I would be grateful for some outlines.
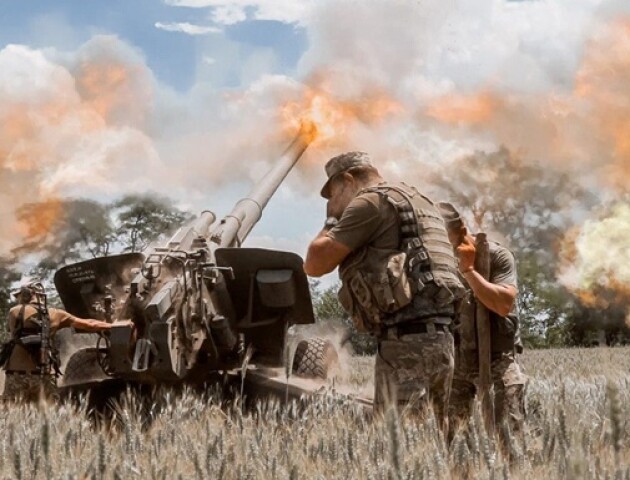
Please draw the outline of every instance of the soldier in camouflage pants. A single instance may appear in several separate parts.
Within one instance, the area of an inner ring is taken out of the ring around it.
[[[524,391],[526,383],[526,377],[521,371],[512,352],[493,353],[492,358],[491,370],[493,386],[495,423],[500,429],[508,424],[512,433],[520,431],[524,418]],[[456,353],[456,366],[453,381],[449,406],[449,417],[454,429],[470,418],[474,399],[478,389],[478,357],[476,351],[467,352],[457,348]]]
[[[325,168],[328,179],[321,192],[327,203],[328,218],[323,229],[309,246],[304,266],[305,272],[311,276],[322,276],[338,267],[342,285],[339,294],[340,303],[351,316],[357,329],[378,337],[378,352],[375,368],[375,410],[380,413],[392,402],[400,409],[424,413],[425,406],[432,404],[442,429],[446,426],[446,413],[454,365],[453,338],[449,330],[464,289],[457,274],[456,262],[441,215],[434,203],[416,189],[404,184],[386,182],[372,164],[367,154],[362,152],[348,152],[328,160]]]
[[[485,279],[475,271],[475,238],[468,233],[456,209],[450,203],[440,203],[440,208],[447,227],[449,238],[458,255],[460,273],[467,292],[454,328],[455,344],[455,366],[449,408],[450,437],[454,435],[455,430],[470,418],[472,405],[478,389],[479,371],[479,361],[476,336],[476,320],[475,315],[477,302],[481,302],[489,311],[491,338],[491,372],[493,384],[495,424],[500,432],[508,425],[513,432],[521,430],[524,414],[524,393],[526,378],[516,361],[516,353],[522,350],[519,332],[519,321],[516,309],[517,281],[515,259],[509,250],[495,242],[489,242],[490,278]]]
[[[387,336],[379,341],[378,351],[375,368],[375,386],[374,409],[381,412],[390,401],[396,401],[400,407],[410,407],[417,411],[430,402],[438,419],[445,419],[446,408],[448,404],[454,365],[454,357],[453,336],[447,331],[437,331],[433,333],[409,334],[398,337],[395,333],[395,329],[389,329]]]

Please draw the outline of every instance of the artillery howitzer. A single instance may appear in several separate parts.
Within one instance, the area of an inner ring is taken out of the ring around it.
[[[254,248],[241,248],[242,243],[260,218],[267,203],[309,144],[313,132],[303,128],[277,163],[255,186],[249,196],[240,200],[229,214],[217,223],[213,212],[205,211],[195,220],[178,230],[169,241],[142,254],[132,253],[94,259],[63,267],[55,274],[55,284],[66,309],[77,316],[104,319],[114,323],[109,336],[96,339],[94,335],[75,334],[61,344],[63,377],[59,386],[74,389],[92,388],[109,380],[146,384],[205,383],[221,373],[239,372],[245,363],[256,368],[249,380],[265,383],[273,376],[269,369],[284,367],[288,326],[315,322],[307,279],[302,268],[302,259],[294,253]],[[337,355],[331,344],[319,338],[298,343],[293,366],[295,371],[324,376]]]

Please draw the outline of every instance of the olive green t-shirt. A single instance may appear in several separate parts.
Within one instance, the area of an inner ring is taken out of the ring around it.
[[[490,269],[488,281],[493,284],[511,286],[518,289],[516,263],[513,254],[506,248],[495,242],[489,241]],[[465,350],[473,350],[477,349],[476,336],[476,329],[474,321],[462,321],[464,317],[474,318],[474,303],[470,300],[475,296],[465,278],[461,276],[461,280],[467,290],[469,299],[464,305],[458,329],[459,330],[461,347]],[[493,339],[501,336],[514,338],[516,344],[520,344],[519,323],[516,301],[508,315],[504,317],[493,311],[489,310]],[[502,351],[498,346],[493,346],[493,351]]]
[[[489,281],[494,284],[499,284],[518,288],[518,285],[516,271],[516,263],[513,254],[506,248],[495,242],[490,241],[489,244],[489,251],[491,264],[490,267],[490,276]]]
[[[344,211],[336,226],[327,232],[327,236],[344,245],[354,252],[368,244],[376,248],[391,249],[398,249],[400,244],[400,238],[397,212],[384,196],[374,192],[367,192],[358,195],[352,200]]]
[[[489,242],[490,266],[490,276],[489,280],[492,284],[511,286],[518,290],[517,272],[515,259],[510,250],[495,242]],[[491,322],[508,331],[513,331],[516,338],[516,343],[520,342],[519,325],[519,321],[517,307],[517,302],[515,301],[511,310],[506,317],[502,317],[495,312],[490,311],[490,316]],[[464,283],[467,287],[467,283]]]

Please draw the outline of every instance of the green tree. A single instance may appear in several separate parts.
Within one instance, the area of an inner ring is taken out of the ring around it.
[[[17,217],[29,233],[23,245],[14,250],[15,255],[33,254],[39,258],[37,265],[32,273],[42,278],[47,277],[62,265],[87,259],[111,255],[112,253],[142,251],[150,242],[158,239],[165,234],[176,229],[179,225],[192,218],[192,214],[176,209],[168,199],[146,195],[130,195],[110,204],[104,204],[96,201],[83,199],[69,199],[60,201],[56,208],[58,212],[47,228],[37,228],[42,216],[41,212],[50,208],[48,202],[32,203],[20,207],[17,212]]]
[[[311,280],[310,284],[315,316],[318,323],[325,323],[343,327],[347,333],[347,339],[350,343],[355,353],[362,354],[374,354],[376,351],[376,341],[374,337],[364,333],[358,332],[351,319],[338,300],[337,293],[340,286],[338,283],[327,288],[322,289],[318,281]]]
[[[116,240],[121,243],[123,252],[136,252],[143,251],[151,242],[156,240],[168,233],[172,232],[181,225],[192,218],[191,214],[175,208],[170,200],[165,198],[147,195],[128,195],[111,205],[114,217]]]
[[[517,258],[517,266],[519,277],[519,294],[517,300],[521,324],[521,335],[525,345],[531,347],[545,347],[560,346],[572,343],[571,338],[567,331],[567,326],[571,319],[571,313],[574,308],[574,296],[555,281],[555,278],[541,268],[536,255],[522,253]]]
[[[11,297],[11,288],[13,283],[19,280],[20,275],[15,269],[13,259],[5,257],[0,257],[0,342],[6,341],[8,337],[8,331],[6,323],[8,312],[12,305],[13,301]]]
[[[437,172],[433,178],[434,182],[459,209],[473,231],[487,231],[492,238],[493,234],[503,238],[516,257],[519,276],[519,303],[523,337],[530,346],[555,345],[569,340],[570,336],[566,334],[565,329],[574,316],[570,315],[574,302],[573,295],[557,283],[556,275],[558,267],[557,246],[573,223],[574,214],[578,211],[591,208],[596,203],[596,199],[566,174],[556,172],[545,166],[525,162],[504,147],[490,154],[481,152],[461,159],[447,171]]]
[[[47,276],[63,264],[78,261],[83,259],[109,255],[116,238],[110,218],[108,206],[95,201],[82,199],[60,200],[58,207],[58,213],[47,229],[36,228],[36,223],[41,221],[41,211],[49,207],[47,202],[25,204],[16,211],[18,220],[27,227],[27,231],[32,232],[25,240],[24,244],[13,251],[15,255],[34,254],[40,259],[34,271],[42,278]]]

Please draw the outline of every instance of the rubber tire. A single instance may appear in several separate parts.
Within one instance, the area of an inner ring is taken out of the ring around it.
[[[326,379],[333,368],[337,365],[339,360],[337,352],[334,346],[330,341],[320,338],[311,338],[313,339],[303,340],[298,343],[293,360],[292,370],[294,375],[306,378],[315,378]]]
[[[96,352],[94,348],[80,349],[72,355],[68,360],[66,365],[62,367],[61,386],[65,387],[68,386],[78,388],[83,384],[90,384],[111,378],[103,372],[98,362]]]

